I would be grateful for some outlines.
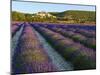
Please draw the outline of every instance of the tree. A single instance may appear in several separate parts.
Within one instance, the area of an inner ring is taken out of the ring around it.
[[[19,12],[13,11],[12,14],[12,20],[15,21],[24,21],[25,19],[25,15],[24,14]]]

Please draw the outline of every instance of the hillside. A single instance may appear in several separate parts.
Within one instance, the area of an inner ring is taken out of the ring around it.
[[[94,11],[86,11],[72,10],[67,10],[69,11],[59,12],[50,12],[51,14],[56,16],[59,17],[66,17],[67,18],[71,17],[73,19],[85,19],[91,21],[95,21],[96,17],[96,14],[95,16],[96,12]]]
[[[53,22],[68,23],[88,23],[86,22],[91,23],[89,22],[94,23],[96,22],[96,12],[94,11],[86,11],[72,10],[67,10],[69,11],[57,12],[46,12],[48,13],[46,14],[45,13],[41,14],[44,15],[44,16],[45,17],[42,16],[42,18],[39,14],[39,16],[33,16],[37,14],[38,13],[33,14],[23,13],[12,11],[12,20],[14,21],[18,20],[16,21],[28,21],[43,22]],[[46,15],[47,15],[48,14],[49,16],[51,17],[45,16]],[[53,16],[50,16],[51,15]]]

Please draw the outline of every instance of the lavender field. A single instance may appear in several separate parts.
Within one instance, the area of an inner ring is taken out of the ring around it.
[[[25,22],[21,22],[16,23],[12,23],[11,28],[11,38],[12,36],[11,45],[12,45],[11,50],[11,66],[12,74],[18,74],[35,73],[52,72],[65,71],[84,70],[95,69],[96,67],[96,26],[86,25],[82,25],[72,24],[61,24],[43,23]]]

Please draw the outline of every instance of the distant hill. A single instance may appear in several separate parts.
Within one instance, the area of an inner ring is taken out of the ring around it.
[[[80,16],[80,13],[82,15],[86,15],[90,14],[95,15],[95,11],[86,11],[74,10],[67,10],[69,11],[59,12],[49,12],[52,14],[58,16],[62,16],[63,17],[69,15],[73,15]]]
[[[69,11],[59,12],[48,12],[55,16],[60,17],[66,17],[66,18],[70,17],[74,19],[84,19],[88,20],[95,21],[96,17],[96,14],[95,16],[96,12],[94,11],[87,11],[73,10],[67,10]]]

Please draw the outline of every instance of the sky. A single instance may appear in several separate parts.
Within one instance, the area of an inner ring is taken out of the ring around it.
[[[63,4],[56,4],[48,3],[44,3],[30,2],[26,2],[16,1],[12,1],[12,11],[17,11],[27,13],[36,13],[40,11],[51,12],[62,12],[68,10],[80,10],[91,11],[95,11],[95,6],[91,6],[81,5],[77,5]]]

